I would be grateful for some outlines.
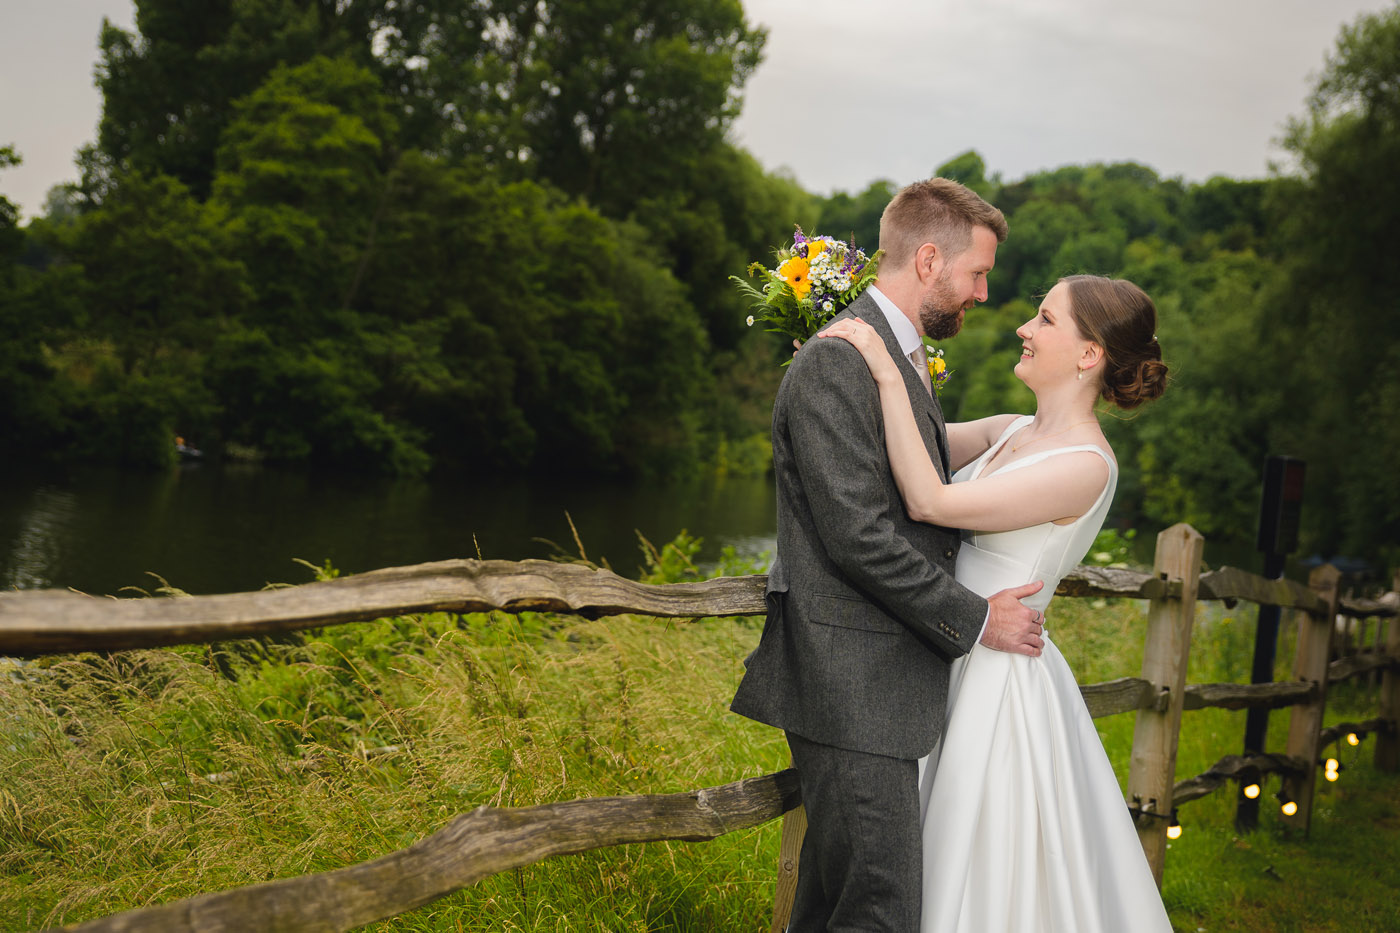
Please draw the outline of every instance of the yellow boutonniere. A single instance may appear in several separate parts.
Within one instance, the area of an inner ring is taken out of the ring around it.
[[[952,371],[948,370],[943,349],[934,347],[926,340],[925,347],[930,378],[935,394],[939,393],[951,376]]]

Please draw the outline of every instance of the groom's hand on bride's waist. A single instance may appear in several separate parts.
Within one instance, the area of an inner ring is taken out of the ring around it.
[[[988,598],[989,612],[981,643],[992,649],[1036,657],[1040,655],[1044,644],[1042,636],[1044,618],[1040,612],[1022,605],[1020,600],[1035,594],[1043,588],[1043,581],[1035,581],[1029,584],[1000,591]]]

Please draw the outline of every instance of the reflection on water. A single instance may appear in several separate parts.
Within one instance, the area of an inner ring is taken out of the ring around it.
[[[701,561],[714,561],[725,544],[750,557],[773,548],[776,523],[772,478],[711,479],[661,485],[558,478],[397,480],[197,465],[159,474],[111,470],[84,471],[58,481],[49,479],[0,483],[0,578],[6,588],[70,587],[89,593],[116,593],[125,586],[158,587],[151,573],[186,591],[197,594],[258,589],[270,582],[306,582],[311,573],[293,560],[328,561],[346,573],[459,557],[519,559],[578,553],[565,512],[571,516],[588,557],[633,578],[642,564],[638,532],[659,547],[684,529],[705,539]]]
[[[45,588],[52,585],[48,572],[62,562],[62,550],[78,508],[78,499],[73,493],[44,485],[33,490],[28,503],[20,512],[18,530],[13,536],[4,564],[3,589],[30,589]]]

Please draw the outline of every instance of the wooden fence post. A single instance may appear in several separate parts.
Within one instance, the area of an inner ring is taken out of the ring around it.
[[[1142,813],[1152,813],[1158,816],[1139,816],[1137,824],[1140,839],[1159,889],[1162,882],[1168,818],[1171,812],[1175,767],[1186,674],[1204,541],[1203,537],[1188,524],[1177,524],[1158,534],[1153,572],[1162,580],[1180,583],[1180,591],[1150,601],[1142,676],[1154,686],[1158,700],[1154,708],[1137,711],[1128,785],[1128,800]]]
[[[800,805],[784,814],[781,834],[778,877],[775,890],[774,913],[770,933],[782,933],[786,930],[794,903],[800,861],[799,856],[807,825],[805,806]]]
[[[1393,666],[1385,669],[1381,678],[1379,702],[1379,717],[1390,721],[1391,726],[1378,732],[1374,756],[1374,763],[1377,770],[1392,772],[1400,771],[1400,729],[1396,729],[1400,721],[1400,672]],[[1389,618],[1385,624],[1388,630],[1385,648],[1385,653],[1393,665],[1400,662],[1400,616]],[[1400,592],[1400,570],[1397,570],[1392,586],[1392,592]]]
[[[1298,805],[1295,814],[1283,816],[1285,823],[1301,830],[1306,834],[1309,830],[1317,775],[1318,744],[1325,711],[1329,664],[1340,595],[1340,572],[1330,564],[1316,568],[1309,576],[1309,585],[1327,604],[1320,613],[1308,613],[1300,619],[1294,669],[1294,680],[1312,683],[1316,689],[1315,698],[1309,702],[1293,706],[1291,714],[1287,754],[1300,760],[1305,765],[1302,776],[1284,776],[1283,791]]]
[[[1386,639],[1387,633],[1393,629],[1388,620],[1382,617],[1375,617],[1375,632],[1373,640],[1373,650],[1377,658],[1387,653]],[[1368,685],[1371,690],[1378,691],[1383,677],[1383,671],[1373,670],[1368,676]]]

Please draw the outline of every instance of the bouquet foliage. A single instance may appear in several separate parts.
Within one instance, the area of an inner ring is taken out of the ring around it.
[[[762,279],[761,289],[736,276],[730,277],[753,303],[753,313],[746,319],[749,326],[762,321],[768,331],[779,333],[805,342],[874,282],[882,252],[868,256],[851,241],[843,242],[827,236],[806,237],[798,226],[792,245],[775,251],[776,265],[771,269],[756,261],[747,269],[749,276]]]

